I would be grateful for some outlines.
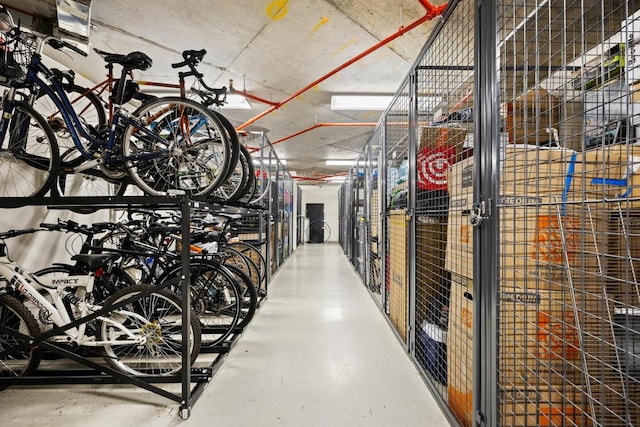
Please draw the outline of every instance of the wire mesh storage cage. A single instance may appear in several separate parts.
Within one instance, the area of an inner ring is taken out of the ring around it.
[[[380,200],[376,203],[373,190],[365,201],[370,272],[378,253],[382,271],[380,282],[384,311],[453,422],[461,425],[544,426],[624,426],[640,424],[640,289],[638,282],[640,251],[640,152],[639,145],[640,66],[636,44],[640,36],[640,1],[499,1],[479,2],[452,1],[360,157],[360,166],[376,160],[372,146],[380,146],[378,187]],[[376,205],[383,211],[376,247],[373,243]],[[353,230],[344,231],[345,246],[353,247]],[[374,190],[375,180],[365,176],[365,187]],[[371,273],[362,280],[371,288],[374,283]],[[353,197],[353,191],[342,191],[342,197]]]

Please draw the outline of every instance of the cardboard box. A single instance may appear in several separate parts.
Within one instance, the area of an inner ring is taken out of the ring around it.
[[[392,323],[402,339],[406,341],[407,337],[408,305],[408,286],[407,233],[408,217],[403,209],[390,211],[389,218],[389,277],[390,281],[389,288],[389,316]]]
[[[581,356],[576,328],[575,313],[566,293],[542,292],[538,293],[521,289],[501,293],[500,322],[500,353],[499,358],[500,380],[499,384],[501,425],[520,426],[564,425],[589,426],[590,422],[587,395],[579,386],[584,383],[585,370],[581,364]],[[448,404],[462,426],[474,426],[472,414],[473,370],[473,319],[472,280],[452,273],[452,283],[449,328],[447,335],[448,377]],[[577,302],[579,319],[583,328],[589,328],[591,334],[599,335],[598,326],[585,310],[589,307],[596,314],[599,309],[599,299],[592,296],[581,296]],[[591,350],[591,354],[597,354],[596,350]]]
[[[498,424],[502,426],[519,426],[523,427],[540,426],[552,427],[561,426],[585,427],[593,425],[590,415],[588,398],[585,390],[566,390],[559,392],[557,388],[549,387],[534,389],[521,387],[523,388],[509,388],[500,390],[498,400],[502,402]]]
[[[466,129],[450,127],[443,127],[428,126],[420,128],[420,137],[419,141],[418,152],[422,151],[426,147],[430,148],[447,147],[455,147],[457,151],[461,147],[466,137],[467,131]]]
[[[437,301],[444,303],[448,298],[449,289],[448,278],[444,265],[445,261],[447,234],[447,218],[419,216],[416,219],[416,309],[418,318],[422,319],[426,311]]]
[[[634,146],[623,144],[607,146],[577,154],[575,165],[575,171],[570,189],[570,197],[579,200],[603,200],[607,199],[616,200],[626,204],[630,207],[640,207],[640,202],[627,199],[640,197],[640,146]]]
[[[509,139],[511,143],[522,144],[541,145],[552,140],[551,134],[546,132],[545,128],[560,128],[560,111],[558,99],[543,88],[535,88],[528,91],[523,95],[517,98],[512,102],[506,103],[505,108],[505,126],[506,130],[509,134]]]
[[[447,376],[448,380],[447,391],[447,397],[449,406],[461,425],[467,427],[472,425],[473,373],[473,317],[472,280],[455,274],[451,274],[451,295],[447,336]]]
[[[445,269],[466,277],[473,277],[473,230],[468,218],[473,201],[473,158],[468,158],[453,165],[448,173],[449,191],[449,207],[445,262]]]
[[[501,155],[500,186],[500,196],[536,196],[543,200],[562,195],[567,189],[567,177],[572,161],[575,162],[574,151],[561,148],[548,148],[529,145],[519,145],[511,144],[503,147]]]
[[[603,336],[602,324],[596,317],[602,313],[602,299],[592,294],[563,292],[551,291],[536,291],[519,288],[513,288],[509,290],[503,288],[500,293],[500,335],[499,365],[501,382],[506,387],[518,387],[527,385],[537,387],[546,387],[554,385],[560,389],[568,384],[585,384],[587,376],[591,374],[589,366],[584,364],[583,352],[598,355],[597,342],[586,340],[587,336]]]
[[[621,306],[640,307],[640,210],[610,210],[609,214],[608,231],[604,236],[606,240],[603,245],[606,270],[608,296]]]
[[[554,290],[567,289],[572,281],[574,287],[589,290],[598,289],[603,273],[601,256],[603,249],[598,242],[598,236],[602,235],[602,217],[599,210],[587,211],[587,207],[579,205],[555,203],[538,205],[503,207],[500,213],[500,257],[501,279],[511,281],[518,281],[518,286],[529,288],[538,288]]]

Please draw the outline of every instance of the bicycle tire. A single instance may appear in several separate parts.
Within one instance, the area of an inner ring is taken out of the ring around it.
[[[219,248],[219,252],[225,253],[229,255],[224,261],[224,265],[227,266],[231,265],[240,269],[250,278],[256,289],[260,289],[261,276],[259,268],[255,262],[245,254],[244,254],[239,251],[228,246],[223,246]]]
[[[118,338],[128,339],[121,331],[104,320],[98,321],[97,336],[100,341],[115,341],[114,344],[104,344],[105,359],[111,367],[127,374],[137,376],[169,376],[179,374],[182,369],[182,315],[181,302],[176,296],[164,291],[155,291],[146,296],[133,301],[114,311],[104,317],[115,317],[117,322],[129,329],[135,335],[142,333],[147,337],[143,344],[117,344]],[[191,363],[195,362],[201,347],[201,331],[199,322],[196,316],[191,316],[189,328],[189,355]],[[104,303],[104,307],[109,307],[152,288],[145,285],[137,285],[117,292]]]
[[[240,153],[238,161],[234,170],[229,179],[224,183],[215,191],[215,195],[224,200],[232,202],[237,201],[245,197],[252,187],[255,189],[255,182],[251,182],[255,180],[255,173],[249,153],[244,146],[240,146]]]
[[[53,132],[43,117],[27,104],[17,101],[11,118],[8,129],[1,146],[0,153],[0,197],[41,197],[49,191],[59,167],[59,155],[57,143]]]
[[[35,319],[29,310],[16,298],[10,295],[0,295],[0,325],[9,328],[29,337],[35,337],[40,335],[40,329]],[[25,350],[11,354],[0,359],[0,377],[10,377],[27,376],[33,373],[37,368],[42,357],[41,350],[30,346]],[[23,340],[8,333],[0,332],[0,353],[12,347],[22,344]]]
[[[124,157],[130,159],[125,162],[133,181],[147,194],[161,196],[178,193],[190,196],[202,196],[210,194],[223,182],[225,170],[230,160],[225,130],[216,116],[203,106],[193,101],[177,97],[168,97],[154,100],[144,104],[133,114],[139,126],[130,125],[124,130],[122,145]],[[152,133],[161,138],[153,138],[147,133]]]
[[[237,282],[241,289],[242,295],[242,304],[239,322],[236,325],[243,330],[253,318],[258,306],[258,295],[257,290],[251,278],[246,273],[236,266],[225,264],[225,267],[238,279]]]
[[[242,312],[242,291],[235,278],[231,272],[218,262],[206,260],[198,256],[190,261],[191,274],[190,279],[190,286],[192,310],[197,314],[203,328],[202,345],[208,347],[213,347],[223,342],[234,330],[240,320]],[[176,265],[156,281],[180,297],[181,293],[181,265]]]
[[[229,120],[222,114],[214,110],[209,110],[220,122],[226,131],[227,139],[226,139],[228,146],[230,155],[229,156],[229,160],[228,169],[225,174],[226,178],[225,181],[229,179],[236,164],[239,162],[240,150],[241,145],[235,128]]]
[[[50,97],[44,91],[39,91],[33,104],[34,109],[44,117],[56,136],[59,148],[61,164],[72,168],[86,161],[81,152],[77,149],[69,131],[68,125],[64,120],[58,108]],[[74,85],[65,88],[69,101],[86,132],[91,135],[96,135],[107,126],[107,120],[104,103],[100,98],[88,89],[78,85]],[[91,151],[91,144],[81,137],[84,148]]]
[[[256,188],[256,174],[255,169],[251,155],[248,150],[244,145],[240,145],[240,161],[244,162],[244,166],[247,168],[246,175],[247,179],[245,185],[240,194],[238,198],[239,202],[247,203],[251,202],[255,194]]]
[[[254,164],[255,176],[255,187],[254,194],[250,202],[251,203],[256,204],[260,202],[264,203],[268,199],[266,197],[269,193],[271,185],[270,175],[270,171],[268,166],[266,166],[262,160],[258,158],[257,163],[257,168]],[[253,164],[253,158],[252,161]]]
[[[258,266],[260,280],[258,288],[259,292],[266,290],[267,268],[267,262],[265,258],[262,254],[260,250],[254,246],[244,242],[232,242],[225,245],[226,246],[236,250],[246,256],[254,262]]]

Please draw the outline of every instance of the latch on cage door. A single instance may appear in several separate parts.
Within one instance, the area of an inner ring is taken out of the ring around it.
[[[473,204],[471,210],[464,210],[462,213],[463,216],[468,216],[469,224],[475,227],[479,226],[485,219],[488,219],[488,216],[486,214],[486,205],[485,201],[481,201],[481,202]]]

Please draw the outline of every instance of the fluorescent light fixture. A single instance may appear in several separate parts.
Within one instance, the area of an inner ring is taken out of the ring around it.
[[[329,177],[325,179],[332,182],[343,182],[346,180],[346,176],[335,176],[333,177]]]
[[[356,160],[326,160],[326,165],[329,166],[355,166],[356,162]]]
[[[389,105],[393,99],[393,95],[332,95],[331,100],[331,110],[385,110]]]
[[[252,109],[251,105],[244,96],[237,94],[226,94],[226,103],[220,107],[223,109]]]
[[[358,162],[357,160],[326,160],[326,165],[329,166],[362,166],[366,165],[367,166],[371,165],[371,161],[362,161]],[[374,160],[373,165],[375,166],[378,164]]]
[[[278,163],[278,161],[274,158],[271,159],[267,158],[253,158],[253,164],[256,165],[264,164],[267,165],[271,163],[275,164],[274,165]],[[287,160],[285,159],[280,159],[279,163],[280,162],[283,165],[287,165]]]

